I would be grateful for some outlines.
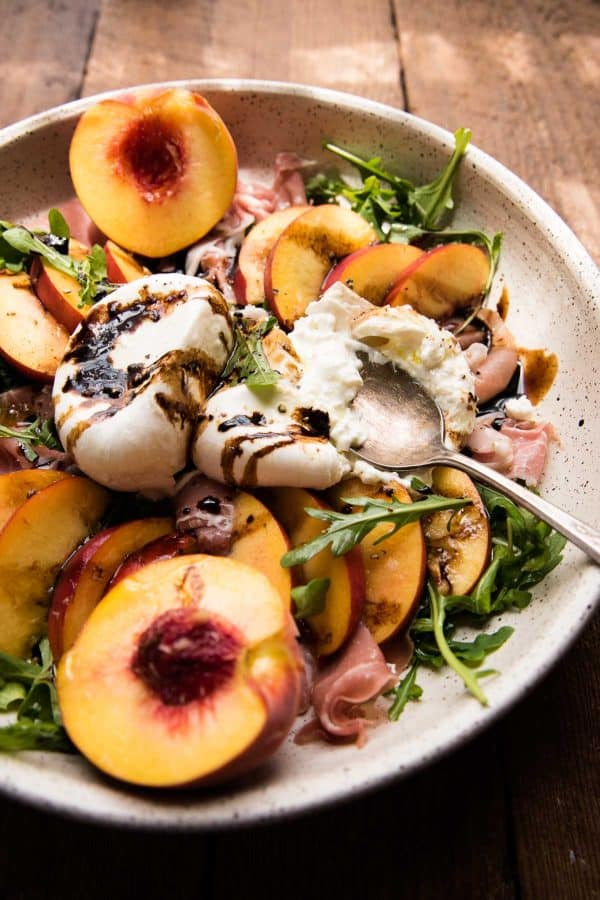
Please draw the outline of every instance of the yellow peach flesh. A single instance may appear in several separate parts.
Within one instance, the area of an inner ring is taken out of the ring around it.
[[[235,145],[221,118],[203,99],[186,90],[177,88],[153,94],[141,93],[135,97],[102,101],[86,111],[79,122],[72,140],[70,151],[71,174],[78,197],[92,219],[109,238],[128,250],[155,257],[167,255],[183,248],[204,235],[223,216],[232,201],[237,179],[237,161]]]
[[[197,554],[154,563],[120,582],[93,611],[72,649],[62,658],[57,675],[57,686],[64,724],[72,740],[93,763],[109,774],[132,783],[150,786],[175,786],[231,776],[260,761],[275,748],[291,725],[296,712],[299,678],[289,614],[276,590],[260,572],[233,560]],[[131,669],[141,634],[164,613],[187,608],[196,621],[222,622],[239,636],[239,652],[231,677],[210,696],[178,705],[169,705]],[[276,731],[274,743],[266,740],[272,720]]]

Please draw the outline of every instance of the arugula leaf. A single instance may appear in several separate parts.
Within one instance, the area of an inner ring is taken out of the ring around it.
[[[262,338],[268,334],[276,324],[277,320],[274,316],[269,316],[246,333],[242,324],[236,322],[235,333],[235,345],[221,377],[223,381],[229,380],[233,385],[243,381],[252,389],[261,389],[275,385],[279,378],[279,374],[270,367],[262,346]]]
[[[107,262],[105,252],[99,245],[95,244],[88,255],[84,258],[78,266],[77,278],[81,286],[79,307],[92,304],[100,293],[106,294],[108,290],[115,289],[107,282]]]
[[[28,253],[23,253],[10,245],[4,238],[5,231],[14,228],[13,224],[6,221],[0,221],[0,270],[4,270],[14,274],[21,272],[25,270],[28,257]]]
[[[340,196],[348,200],[353,208],[374,224],[379,233],[386,233],[381,217],[374,209],[378,205],[388,220],[388,230],[390,220],[399,219],[407,224],[417,225],[424,229],[435,229],[446,210],[453,209],[452,187],[459,163],[465,153],[471,137],[470,129],[460,128],[455,133],[455,148],[448,163],[431,183],[419,186],[381,167],[381,160],[377,157],[366,160],[349,151],[330,142],[323,143],[325,148],[356,167],[365,179],[360,188],[353,188],[336,175],[330,179],[319,175],[307,184],[307,194],[314,201],[336,202]]]
[[[14,226],[4,231],[2,237],[7,243],[16,250],[27,256],[33,253],[43,257],[51,266],[64,274],[77,278],[77,266],[74,260],[58,251],[52,247],[45,244],[36,236],[22,226]]]
[[[329,578],[313,578],[305,585],[299,586],[292,589],[291,595],[295,605],[295,611],[294,615],[296,619],[305,619],[320,614],[325,610],[326,600],[326,595],[331,583]]]
[[[447,165],[432,182],[413,189],[409,195],[409,202],[417,211],[417,221],[425,228],[435,228],[445,211],[453,208],[452,187],[459,162],[465,153],[472,135],[471,129],[461,128],[455,132],[455,149]]]
[[[62,726],[57,696],[53,676],[53,662],[48,638],[42,638],[37,649],[41,662],[25,661],[5,653],[0,653],[0,695],[6,703],[4,709],[20,700],[16,722],[0,729],[0,751],[35,749],[66,751],[73,749]]]
[[[0,710],[3,711],[9,710],[14,704],[21,704],[25,697],[27,692],[25,686],[18,682],[8,682],[0,687]]]
[[[0,729],[0,751],[12,751],[35,750],[66,752],[76,752],[63,728],[51,722],[22,719]]]
[[[48,218],[50,233],[60,238],[63,238],[67,240],[71,237],[71,234],[69,226],[61,212],[57,208],[52,208],[48,214]]]
[[[94,245],[89,254],[79,262],[66,254],[59,252],[54,246],[46,243],[23,226],[11,226],[2,233],[1,238],[6,244],[22,255],[21,260],[22,269],[33,253],[42,257],[55,269],[77,280],[80,285],[80,306],[88,305],[120,286],[107,281],[106,255],[100,245]],[[54,225],[64,231],[68,227],[63,218],[61,223],[54,215]],[[59,210],[53,210],[56,214],[60,216]],[[0,245],[0,255],[3,250]]]
[[[444,630],[444,625],[446,610],[446,598],[441,595],[433,584],[429,581],[428,586],[433,631],[440,654],[446,663],[460,676],[468,690],[476,697],[483,706],[489,705],[487,699],[480,687],[478,681],[469,668],[461,662],[449,645]]]
[[[54,423],[50,420],[43,420],[36,418],[32,423],[23,428],[16,428],[0,425],[0,438],[13,438],[19,441],[22,447],[24,455],[29,462],[36,462],[38,455],[34,448],[37,445],[43,445],[51,449],[62,449],[54,428]]]
[[[401,679],[395,687],[385,696],[393,696],[394,700],[388,711],[388,716],[391,721],[397,721],[409,701],[417,701],[421,698],[423,691],[421,687],[416,684],[416,677],[419,664],[417,659],[412,665],[405,677]]]
[[[380,500],[368,497],[342,498],[342,502],[354,506],[363,507],[357,512],[345,513],[309,507],[305,508],[305,512],[312,517],[330,523],[328,527],[313,539],[287,552],[281,559],[281,566],[289,567],[304,563],[330,545],[332,554],[338,556],[345,554],[377,526],[383,523],[390,523],[393,527],[374,542],[377,544],[396,533],[403,525],[413,522],[432,512],[443,509],[459,509],[472,502],[466,498],[454,499],[432,495],[423,500],[413,503],[403,503],[394,498],[387,500]]]

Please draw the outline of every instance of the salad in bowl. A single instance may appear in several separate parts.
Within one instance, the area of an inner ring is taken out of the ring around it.
[[[536,489],[559,433],[535,408],[552,387],[559,361],[550,349],[521,347],[507,323],[509,294],[495,279],[503,236],[453,222],[455,183],[471,134],[461,128],[439,174],[426,183],[373,155],[359,155],[344,140],[324,143],[325,163],[282,143],[261,171],[242,165],[247,149],[204,96],[180,86],[132,91],[88,104],[69,139],[69,168],[76,196],[33,217],[0,222],[0,351],[4,385],[0,400],[0,557],[4,570],[0,593],[1,749],[78,751],[100,771],[127,784],[164,788],[220,784],[258,767],[284,743],[307,755],[316,746],[352,753],[426,704],[431,672],[448,671],[474,706],[488,704],[487,684],[501,679],[489,659],[512,635],[513,626],[495,621],[530,605],[532,589],[560,563],[565,541],[547,525],[459,471],[443,466],[402,477],[367,464],[356,452],[368,435],[353,401],[361,386],[361,358],[402,369],[421,384],[442,409],[447,443]]]

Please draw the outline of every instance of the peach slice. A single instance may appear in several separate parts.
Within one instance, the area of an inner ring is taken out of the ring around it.
[[[4,527],[13,514],[28,500],[36,493],[53,483],[66,477],[65,473],[53,470],[39,469],[23,469],[23,470],[7,473],[0,476],[0,530]]]
[[[376,306],[381,306],[393,286],[405,270],[420,257],[424,255],[424,251],[409,244],[391,244],[380,244],[360,249],[344,259],[330,271],[322,286],[322,293],[338,281],[340,281]]]
[[[107,276],[110,281],[118,284],[127,283],[149,275],[150,271],[144,266],[139,263],[133,256],[118,245],[109,240],[106,243],[104,248],[107,262]]]
[[[166,256],[187,246],[207,233],[225,213],[232,201],[237,179],[237,158],[234,142],[222,119],[203,97],[181,88],[141,92],[99,102],[85,112],[77,125],[70,147],[70,170],[77,195],[91,218],[109,238],[128,250],[152,257]]]
[[[232,542],[229,557],[252,566],[262,572],[277,590],[286,606],[290,606],[292,582],[290,570],[280,566],[280,559],[290,548],[290,541],[280,524],[263,503],[251,494],[241,491],[236,494],[234,502],[234,518]]]
[[[438,319],[450,316],[458,309],[469,307],[477,302],[485,289],[489,274],[490,263],[487,254],[479,248],[468,244],[453,243],[436,247],[414,261],[399,278],[383,302],[392,306],[408,304],[421,314]]]
[[[172,530],[173,524],[169,517],[131,521],[99,532],[75,552],[66,563],[57,581],[48,618],[48,635],[55,661],[71,647],[88,617],[100,600],[110,579],[118,566],[128,554]]]
[[[406,525],[393,535],[375,546],[376,541],[390,529],[390,525],[380,525],[367,535],[359,544],[365,571],[366,595],[362,619],[377,643],[381,643],[394,636],[409,625],[423,589],[426,564],[425,544],[420,521]],[[412,502],[409,493],[399,482],[384,486],[365,485],[359,479],[355,478],[339,484],[327,493],[336,509],[344,508],[343,498],[366,496],[384,500],[393,498],[405,503]]]
[[[68,333],[44,307],[33,291],[29,277],[23,274],[12,275],[0,272],[0,355],[29,378],[36,381],[51,382],[63,357],[69,337]]]
[[[329,655],[337,651],[352,634],[360,618],[363,609],[365,594],[365,575],[362,555],[358,547],[353,547],[345,556],[335,557],[327,548],[302,565],[294,574],[295,578],[301,585],[317,578],[330,578],[324,611],[305,620],[313,636],[313,649],[317,656]],[[313,539],[327,527],[325,522],[308,516],[305,512],[306,507],[329,509],[328,505],[313,493],[300,488],[277,488],[265,492],[261,495],[267,505],[282,524],[294,547]]]
[[[289,540],[278,521],[256,497],[240,490],[234,497],[234,514],[232,539],[229,557],[252,566],[266,575],[280,594],[283,602],[289,606],[291,598],[291,575],[289,570],[282,567],[279,561],[290,546]],[[193,535],[174,532],[149,543],[128,556],[116,571],[109,585],[110,588],[145,565],[164,559],[171,559],[177,556],[197,552],[197,543]]]
[[[60,271],[53,267],[44,259],[36,260],[33,276],[36,294],[46,308],[62,326],[63,325],[71,334],[85,317],[85,309],[79,306],[80,302],[80,285],[77,279]],[[72,237],[69,242],[69,256],[78,261],[82,260],[88,254],[90,249]]]
[[[0,532],[0,616],[2,623],[0,634],[0,650],[16,656],[27,657],[33,643],[45,630],[50,591],[60,568],[66,559],[97,525],[108,504],[108,493],[92,481],[81,477],[69,475],[40,490],[18,508]]]
[[[242,304],[259,304],[265,301],[264,275],[268,257],[277,240],[290,223],[312,207],[305,205],[298,205],[279,210],[269,215],[253,227],[241,245],[233,287],[238,302]]]
[[[278,747],[294,721],[299,703],[301,666],[291,616],[276,590],[262,573],[235,560],[198,554],[160,562],[145,567],[118,584],[93,611],[72,649],[63,656],[57,671],[57,689],[64,724],[73,742],[91,762],[113,777],[138,785],[168,787],[221,782],[257,766]]]
[[[346,256],[376,241],[377,237],[372,227],[356,212],[334,205],[321,205],[313,208],[296,219],[285,229],[270,253],[265,270],[265,292],[267,301],[283,326],[289,329],[295,320],[303,315],[309,303],[318,297],[324,279],[336,258]]]
[[[141,568],[159,561],[172,559],[179,556],[198,552],[197,542],[193,534],[184,534],[173,531],[147,543],[143,546],[129,553],[116,568],[108,584],[107,590],[112,590],[119,582],[132,575]]]
[[[487,511],[472,480],[464,473],[449,467],[436,467],[432,473],[432,487],[435,493],[454,498],[467,497],[474,502],[459,510],[441,510],[423,518],[423,526],[427,548],[427,569],[442,594],[468,594],[474,587],[488,564],[491,550],[491,533]]]

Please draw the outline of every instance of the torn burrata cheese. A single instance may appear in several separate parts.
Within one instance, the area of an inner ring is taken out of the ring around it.
[[[62,444],[85,474],[109,488],[124,491],[140,491],[156,496],[170,493],[174,485],[174,475],[187,465],[192,431],[233,347],[233,333],[226,302],[220,292],[204,279],[178,274],[157,274],[126,284],[95,305],[72,336],[55,377],[53,392],[56,425]]]
[[[367,437],[365,424],[351,403],[362,385],[360,352],[367,354],[375,363],[394,365],[406,370],[438,402],[445,420],[447,445],[459,450],[474,427],[476,410],[473,375],[454,336],[408,306],[377,308],[341,283],[336,283],[318,300],[309,305],[306,316],[298,320],[289,335],[276,340],[265,339],[264,348],[272,367],[281,373],[273,387],[254,390],[244,384],[223,387],[209,399],[192,448],[193,461],[198,469],[213,478],[246,487],[290,485],[324,490],[354,472],[364,479],[367,465],[353,453]]]

